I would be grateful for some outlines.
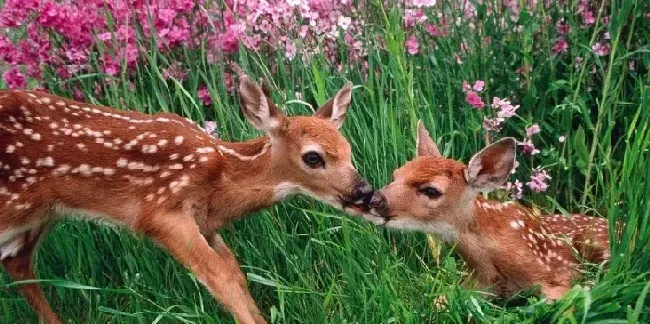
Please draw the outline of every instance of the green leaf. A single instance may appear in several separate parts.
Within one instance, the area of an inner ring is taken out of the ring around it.
[[[574,137],[574,144],[575,150],[580,160],[585,163],[589,160],[589,154],[586,142],[584,129],[580,126],[577,131]]]

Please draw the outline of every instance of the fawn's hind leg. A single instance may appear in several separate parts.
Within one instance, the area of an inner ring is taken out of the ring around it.
[[[2,263],[13,281],[32,280],[36,279],[34,268],[34,255],[42,238],[44,238],[53,224],[46,223],[20,234],[16,235],[15,251],[2,259]],[[26,284],[18,284],[17,288],[37,314],[43,322],[50,324],[62,323],[45,298],[39,284],[37,283],[28,283]]]

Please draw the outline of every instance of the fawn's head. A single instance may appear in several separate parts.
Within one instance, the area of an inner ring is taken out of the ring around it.
[[[283,115],[270,99],[266,87],[263,89],[244,75],[240,82],[240,97],[244,114],[253,126],[265,132],[270,137],[272,160],[272,164],[281,178],[281,183],[274,189],[278,200],[289,194],[300,192],[352,213],[357,213],[366,207],[373,194],[373,189],[359,174],[352,163],[351,146],[339,131],[345,119],[351,100],[352,83],[348,82],[338,93],[321,107],[311,116],[302,116],[290,117]]]
[[[516,144],[514,138],[505,138],[487,147],[472,157],[467,167],[460,161],[443,158],[421,121],[418,124],[417,157],[393,172],[393,182],[376,192],[370,205],[372,212],[364,214],[365,218],[379,225],[384,225],[394,228],[416,230],[438,234],[442,239],[453,240],[459,225],[470,223],[472,215],[470,201],[480,192],[491,191],[505,182],[514,165]]]

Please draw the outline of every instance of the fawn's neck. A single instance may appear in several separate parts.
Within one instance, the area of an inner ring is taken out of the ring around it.
[[[491,201],[479,196],[470,201],[467,218],[468,222],[460,225],[458,229],[458,238],[456,249],[463,259],[468,263],[469,267],[475,269],[480,276],[489,276],[496,275],[496,271],[493,261],[498,251],[498,243],[495,239],[495,235],[504,221],[502,217],[504,212],[507,212],[512,206],[512,202],[503,203],[495,201]]]
[[[219,183],[212,199],[211,207],[215,212],[220,220],[227,221],[238,218],[263,208],[268,207],[288,194],[294,193],[294,188],[284,188],[283,195],[278,195],[278,188],[282,189],[283,183],[287,183],[283,172],[278,172],[274,158],[273,149],[270,138],[260,137],[249,141],[233,143],[221,142],[217,144],[217,153],[223,157],[223,164],[215,167],[222,169]]]

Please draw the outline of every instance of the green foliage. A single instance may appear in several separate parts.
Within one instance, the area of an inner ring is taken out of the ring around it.
[[[584,212],[626,222],[619,243],[613,245],[611,266],[593,265],[562,301],[552,304],[531,295],[506,301],[490,301],[479,293],[458,287],[467,268],[448,246],[438,261],[433,257],[424,234],[388,232],[304,197],[297,197],[260,212],[224,231],[224,237],[240,260],[254,298],[269,320],[275,323],[465,323],[470,320],[481,323],[633,323],[650,321],[650,207],[650,83],[648,47],[629,49],[631,38],[642,38],[650,44],[650,29],[640,7],[628,5],[633,1],[611,1],[622,4],[609,29],[613,45],[611,57],[594,57],[588,45],[593,37],[581,31],[572,31],[572,57],[551,56],[553,25],[542,25],[526,12],[522,12],[522,37],[516,39],[497,24],[486,22],[481,33],[491,39],[489,45],[484,38],[467,39],[469,49],[461,65],[453,60],[467,25],[454,26],[456,36],[436,39],[435,47],[421,45],[421,53],[415,56],[404,54],[405,33],[398,12],[376,8],[378,19],[374,22],[385,34],[386,48],[369,49],[367,74],[360,66],[346,66],[341,73],[327,65],[324,57],[315,56],[308,65],[296,59],[288,65],[282,57],[267,57],[241,50],[235,61],[252,76],[269,79],[273,99],[291,115],[311,113],[310,106],[321,104],[348,80],[354,81],[353,105],[342,131],[353,147],[355,166],[377,188],[390,181],[392,171],[414,156],[416,122],[421,117],[445,155],[465,161],[484,145],[481,114],[466,104],[461,89],[462,80],[485,79],[489,96],[509,97],[521,105],[518,115],[525,121],[540,123],[542,152],[531,167],[542,165],[554,176],[547,194],[526,195],[525,202],[549,211]],[[38,275],[55,310],[69,323],[229,323],[233,322],[192,275],[149,241],[116,228],[75,221],[60,222],[38,253]],[[241,116],[237,98],[223,85],[225,64],[209,64],[204,52],[164,54],[153,50],[136,72],[133,92],[124,74],[119,79],[99,74],[81,76],[72,81],[82,84],[90,101],[149,113],[171,111],[199,121],[215,120],[224,140],[244,140],[260,135]],[[0,323],[35,322],[36,318],[5,273],[0,274]],[[186,81],[164,79],[161,71],[173,62],[180,62],[190,70]],[[215,104],[204,108],[196,94],[200,84],[206,84]],[[526,130],[507,125],[502,134],[522,138]],[[434,308],[435,300],[443,294],[449,303],[445,311]],[[104,97],[94,97],[94,81],[104,82]],[[71,97],[53,79],[49,89]],[[533,69],[520,75],[515,71],[526,63]],[[573,57],[585,57],[583,66],[575,67]],[[630,61],[636,61],[636,70],[627,69]],[[568,139],[563,143],[557,142],[560,135]],[[277,73],[268,68],[277,64]]]

